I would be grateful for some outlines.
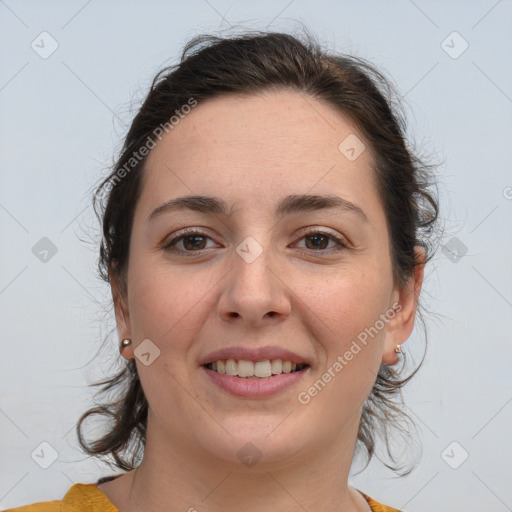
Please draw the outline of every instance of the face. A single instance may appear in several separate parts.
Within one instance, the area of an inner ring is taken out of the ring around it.
[[[351,123],[325,103],[292,91],[275,91],[257,95],[219,98],[199,104],[154,147],[147,159],[142,192],[136,207],[131,238],[126,295],[115,303],[120,336],[133,338],[137,367],[150,410],[148,431],[172,452],[201,453],[203,457],[239,464],[244,455],[261,457],[261,463],[282,464],[305,459],[326,450],[342,450],[349,438],[355,441],[362,405],[370,392],[381,362],[395,363],[394,347],[409,337],[414,317],[414,295],[394,287],[386,217],[372,171],[372,156],[368,147],[357,157],[340,142],[363,139]]]

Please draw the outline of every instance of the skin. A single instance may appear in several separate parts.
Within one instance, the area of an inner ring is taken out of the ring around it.
[[[148,367],[136,359],[140,380],[149,403],[148,434],[144,460],[137,469],[99,487],[121,511],[235,511],[280,510],[366,511],[369,505],[347,482],[363,404],[371,390],[380,365],[397,363],[396,345],[406,341],[412,330],[424,269],[420,264],[407,285],[400,289],[393,283],[388,230],[385,215],[372,170],[373,161],[369,146],[355,161],[348,160],[337,148],[350,133],[364,139],[345,117],[321,101],[286,89],[245,96],[217,98],[198,105],[148,154],[142,193],[135,210],[125,291],[111,274],[119,337],[134,340],[122,353],[128,359],[142,340],[150,339],[161,353]],[[267,399],[240,399],[221,391],[205,377],[198,360],[215,349],[236,346],[278,345],[307,358],[310,368],[299,383]],[[296,397],[313,385],[362,332],[398,303],[402,306],[384,328],[305,406]],[[275,205],[288,194],[336,195],[362,208],[366,219],[346,209],[326,208],[276,217]],[[165,202],[186,195],[216,196],[235,208],[228,216],[187,210],[164,213],[147,222],[150,213]],[[205,233],[199,252],[182,238],[175,246],[180,255],[161,248],[176,233],[186,227],[196,227]],[[253,237],[264,250],[256,260],[248,264],[235,250],[246,237]],[[241,463],[236,453],[249,442],[256,446],[262,458],[250,468]],[[343,239],[347,246],[338,252],[333,238],[324,238],[319,251],[308,234],[314,228]]]

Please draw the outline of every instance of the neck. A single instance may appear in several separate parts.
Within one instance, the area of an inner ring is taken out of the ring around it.
[[[302,455],[294,455],[286,462],[263,464],[259,462],[251,467],[213,459],[193,445],[164,441],[154,423],[150,426],[148,417],[148,434],[143,461],[138,468],[130,473],[128,492],[124,494],[126,501],[123,508],[118,505],[122,512],[148,512],[201,511],[216,512],[242,509],[247,512],[270,510],[291,512],[309,510],[321,510],[327,512],[353,512],[370,510],[365,500],[358,492],[348,486],[348,477],[357,435],[358,422],[350,426],[326,447],[317,446]]]

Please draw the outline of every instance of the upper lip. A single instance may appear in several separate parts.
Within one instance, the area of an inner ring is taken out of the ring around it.
[[[255,362],[259,361],[280,359],[286,361],[290,361],[297,364],[307,364],[306,359],[289,350],[279,347],[274,346],[256,347],[247,348],[249,347],[237,346],[239,347],[228,347],[209,353],[200,359],[200,365],[205,365],[220,360],[226,360],[230,359],[239,360],[246,360]]]

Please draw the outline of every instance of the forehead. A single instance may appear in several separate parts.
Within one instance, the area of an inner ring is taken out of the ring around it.
[[[331,106],[309,95],[291,90],[272,90],[249,95],[227,95],[200,102],[169,131],[149,154],[146,162],[144,190],[160,200],[184,193],[207,193],[213,190],[236,199],[250,188],[252,200],[266,202],[271,196],[289,193],[326,193],[335,190],[345,196],[368,196],[370,188],[374,189],[371,152],[353,123]]]
[[[158,145],[149,157],[150,161],[158,158],[166,147],[178,152],[185,145],[188,153],[207,149],[214,152],[218,149],[237,151],[237,144],[243,144],[246,153],[253,148],[260,158],[264,158],[265,154],[258,146],[271,143],[267,148],[269,152],[278,147],[280,151],[296,154],[298,159],[304,154],[325,153],[326,157],[338,156],[340,143],[349,135],[362,137],[352,122],[345,116],[323,101],[302,92],[287,89],[262,91],[255,94],[247,94],[225,95],[201,102],[179,121],[163,139],[167,143]],[[362,160],[368,159],[369,151]]]

